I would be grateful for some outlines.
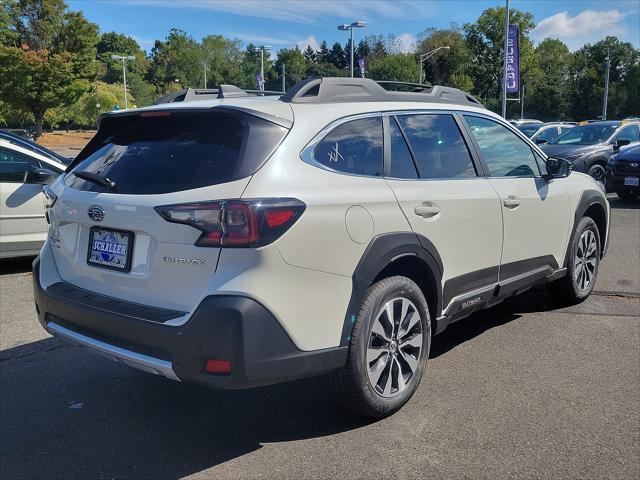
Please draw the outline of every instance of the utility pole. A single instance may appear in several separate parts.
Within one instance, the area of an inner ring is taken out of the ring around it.
[[[525,90],[524,88],[524,84],[522,84],[521,87],[521,112],[520,119],[523,119],[524,115],[524,94]]]
[[[503,72],[502,95],[502,117],[506,119],[507,92],[507,61],[508,41],[509,19],[509,0],[506,0],[505,25],[505,31],[503,59]]]
[[[203,61],[204,73],[204,89],[208,88],[207,87],[207,65],[206,60],[204,63]]]
[[[439,51],[444,49],[449,50],[451,46],[441,46],[429,52],[420,55],[418,69],[418,74],[419,72],[418,79],[419,83],[422,84],[424,75],[423,66],[425,61]]]
[[[259,47],[261,52],[261,79],[263,86],[265,81],[264,76],[264,53],[266,49],[268,51],[273,47],[264,45]],[[261,90],[264,90],[264,86],[263,89]],[[261,94],[264,95],[264,93]]]
[[[607,116],[608,91],[609,80],[610,64],[610,55],[608,49],[605,64],[605,75],[604,92],[603,105],[602,120],[606,120]]]
[[[285,65],[283,62],[281,67],[282,71],[282,92],[285,92],[286,90],[286,72]]]

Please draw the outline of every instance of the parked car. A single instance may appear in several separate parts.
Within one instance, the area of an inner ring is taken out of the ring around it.
[[[528,137],[530,137],[543,125],[543,121],[532,119],[519,119],[521,120],[512,121],[511,123]]]
[[[606,180],[607,190],[615,193],[621,198],[627,200],[633,200],[640,197],[640,144],[621,148],[619,153],[612,155],[607,166],[606,173]]]
[[[359,414],[380,418],[401,409],[419,386],[428,359],[432,336],[445,330],[447,325],[538,284],[544,284],[565,305],[581,302],[591,294],[609,235],[609,206],[601,187],[587,175],[572,173],[569,162],[548,157],[523,134],[467,93],[449,87],[425,87],[422,93],[389,91],[371,79],[315,78],[299,82],[281,98],[233,96],[195,102],[175,102],[103,115],[98,133],[57,181],[45,188],[50,235],[33,269],[36,311],[46,331],[133,366],[175,380],[228,389],[247,388],[331,372],[339,401]]]
[[[43,185],[49,183],[65,170],[66,165],[0,138],[0,258],[5,258],[37,255],[47,236],[48,227],[45,218],[45,213],[42,194]]]
[[[577,171],[587,173],[600,182],[605,183],[605,169],[610,157],[614,153],[622,146],[640,141],[640,122],[610,121],[596,121],[598,122],[583,123],[569,130],[554,140],[539,146],[542,150],[550,156],[563,158],[573,163]]]
[[[547,143],[556,139],[560,135],[576,125],[575,124],[569,123],[548,123],[542,125],[534,134],[530,136],[532,141],[537,144],[542,144]]]
[[[0,139],[2,139],[26,149],[47,157],[55,161],[66,165],[70,163],[72,159],[61,155],[28,139],[28,138],[18,135],[9,130],[0,130]]]

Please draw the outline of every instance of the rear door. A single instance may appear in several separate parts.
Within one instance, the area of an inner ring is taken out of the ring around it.
[[[526,141],[505,125],[494,119],[479,115],[465,113],[464,117],[489,176],[489,181],[500,197],[502,213],[504,220],[504,238],[502,252],[500,282],[520,276],[549,274],[563,263],[571,222],[568,193],[563,185],[565,179],[555,179],[548,181],[542,178],[540,166],[533,149]]]
[[[201,231],[189,225],[174,223],[162,217],[154,207],[179,204],[192,204],[241,197],[250,177],[269,157],[287,132],[285,128],[253,115],[220,108],[198,111],[176,110],[135,113],[105,118],[96,136],[73,164],[69,173],[52,187],[57,199],[51,211],[54,239],[51,244],[60,276],[67,282],[103,295],[154,306],[190,311],[204,295],[216,269],[220,248],[194,245],[202,236]],[[184,208],[180,214],[193,222],[219,223],[219,214]],[[113,188],[88,180],[87,175],[113,181]]]
[[[387,181],[393,190],[403,211],[414,231],[432,243],[440,254],[444,266],[443,281],[443,308],[447,307],[453,297],[497,284],[502,242],[502,215],[498,197],[479,166],[475,164],[456,116],[451,113],[434,112],[430,113],[399,113],[388,117],[390,152],[390,162],[386,173]]]

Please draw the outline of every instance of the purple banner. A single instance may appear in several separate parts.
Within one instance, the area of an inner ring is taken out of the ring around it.
[[[507,56],[507,68],[506,75],[507,93],[518,93],[520,85],[519,54],[519,26],[510,24],[508,27],[508,45],[506,54]]]
[[[264,81],[261,73],[257,73],[256,76],[257,89],[262,92],[264,91]]]
[[[358,61],[359,68],[360,70],[361,78],[365,78],[365,59],[363,58],[359,58]]]

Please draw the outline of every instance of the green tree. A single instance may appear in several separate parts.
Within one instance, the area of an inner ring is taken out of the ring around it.
[[[316,57],[316,61],[319,63],[331,63],[331,53],[328,47],[327,41],[323,41],[320,46],[317,53]]]
[[[207,87],[223,84],[246,85],[246,79],[242,67],[243,58],[242,47],[242,41],[235,39],[228,39],[219,35],[209,35],[201,40],[201,46],[203,53],[203,61],[205,62],[207,70]]]
[[[204,74],[202,65],[203,57],[202,50],[199,44],[185,32],[174,28],[170,32],[165,41],[156,41],[151,52],[151,63],[147,77],[148,81],[156,87],[158,93],[166,94],[168,85],[174,84],[176,79],[185,87],[202,88]]]
[[[78,12],[65,11],[66,5],[60,0],[22,0],[10,4],[9,16],[11,20],[11,30],[17,33],[13,44],[0,44],[0,69],[3,77],[0,83],[0,92],[7,103],[16,108],[30,112],[34,117],[36,128],[36,137],[41,135],[45,115],[48,109],[74,102],[83,92],[88,90],[96,74],[96,48],[98,30],[97,25],[89,22]]]
[[[481,98],[487,107],[498,110],[500,104],[504,51],[504,29],[505,7],[487,8],[474,23],[466,23],[463,28],[466,43],[470,56],[468,73],[473,81],[473,93]],[[510,23],[518,25],[520,33],[520,59],[521,81],[533,90],[539,75],[532,41],[527,34],[535,27],[532,14],[514,9],[510,11]],[[516,109],[517,105],[510,107]]]
[[[440,50],[423,62],[424,79],[433,84],[455,86],[459,88],[461,84],[472,88],[473,84],[468,73],[468,68],[470,56],[464,37],[460,28],[454,26],[449,29],[428,28],[418,36],[418,42],[416,56],[426,54],[442,47],[449,47],[448,50]]]
[[[383,80],[409,82],[415,82],[418,64],[414,56],[410,54],[399,54],[386,55],[385,57],[372,57],[367,68],[367,77],[377,80]]]
[[[350,73],[343,69],[339,69],[334,65],[330,63],[312,63],[307,66],[307,77],[337,77],[346,76]]]
[[[572,63],[572,54],[564,43],[557,39],[545,39],[536,47],[535,52],[537,62],[542,74],[535,90],[529,90],[525,88],[525,107],[528,115],[545,120],[570,120],[568,109],[569,105],[568,93],[569,93],[568,85],[570,70]]]
[[[305,60],[309,63],[313,63],[317,62],[316,53],[311,46],[312,45],[308,45],[303,54],[305,58]]]
[[[282,66],[284,63],[286,74],[286,88],[287,90],[296,83],[306,77],[307,62],[302,52],[297,47],[290,49],[282,49],[278,52],[275,63],[275,72],[281,72]],[[276,90],[281,90],[281,80],[275,84],[269,86],[269,89]]]
[[[339,69],[345,69],[348,63],[345,52],[342,46],[339,42],[335,42],[332,47],[329,53],[329,63],[331,63]]]

